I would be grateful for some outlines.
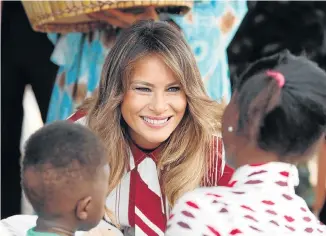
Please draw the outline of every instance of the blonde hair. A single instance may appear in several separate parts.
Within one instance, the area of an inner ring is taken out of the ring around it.
[[[181,34],[177,29],[165,22],[142,21],[123,32],[106,58],[103,68],[98,93],[81,108],[89,111],[88,120],[88,125],[95,133],[101,137],[107,147],[108,155],[108,163],[112,171],[110,177],[109,190],[112,191],[119,183],[124,174],[129,163],[129,154],[127,134],[127,126],[122,117],[120,107],[125,92],[128,88],[129,79],[132,75],[133,66],[139,59],[152,54],[159,55],[179,80],[187,98],[187,107],[184,117],[166,142],[162,143],[162,150],[157,169],[170,169],[160,173],[163,185],[163,189],[171,207],[182,194],[199,186],[205,174],[207,159],[212,147],[212,135],[219,132],[221,116],[223,110],[222,106],[208,97],[195,60],[190,48]]]

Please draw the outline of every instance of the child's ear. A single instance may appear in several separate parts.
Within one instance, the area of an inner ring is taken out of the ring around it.
[[[86,220],[88,217],[91,206],[92,198],[93,197],[89,196],[78,201],[76,208],[76,217],[80,220]]]

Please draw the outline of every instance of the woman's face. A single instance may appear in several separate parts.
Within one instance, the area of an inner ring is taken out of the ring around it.
[[[187,102],[186,96],[179,82],[175,77],[173,73],[165,64],[159,56],[152,55],[141,59],[135,65],[133,74],[131,77],[130,86],[126,92],[121,107],[121,112],[125,121],[129,127],[129,133],[134,142],[141,147],[147,149],[153,149],[157,147],[163,142],[168,139],[171,134],[176,128],[182,119],[186,110]]]

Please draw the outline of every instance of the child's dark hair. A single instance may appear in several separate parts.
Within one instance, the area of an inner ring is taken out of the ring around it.
[[[96,178],[96,170],[106,162],[105,148],[99,139],[88,129],[82,126],[64,121],[59,121],[45,126],[33,134],[27,141],[24,152],[24,157],[22,161],[22,186],[27,197],[38,215],[49,214],[48,209],[55,195],[61,194],[67,196],[75,194],[81,184]],[[33,172],[32,178],[28,173]]]
[[[256,141],[258,146],[265,151],[272,152],[285,159],[306,153],[321,136],[325,130],[326,124],[326,73],[314,63],[301,56],[298,57],[293,55],[287,50],[282,52],[260,60],[252,64],[241,77],[236,87],[237,94],[236,101],[239,111],[238,133],[244,134]],[[284,86],[280,86],[276,78],[266,75],[269,69],[284,76],[285,82]]]

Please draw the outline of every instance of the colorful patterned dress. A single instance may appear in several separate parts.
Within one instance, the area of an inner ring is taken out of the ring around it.
[[[228,1],[202,0],[195,2],[192,10],[185,16],[170,15],[170,17],[182,30],[195,55],[209,95],[214,99],[220,99],[224,98],[227,102],[230,98],[230,85],[226,49],[247,11],[246,1],[239,0]],[[118,31],[113,29],[107,30],[99,30],[90,34],[72,33],[60,36],[53,34],[49,34],[49,37],[56,46],[52,56],[52,61],[60,67],[58,73],[51,100],[47,120],[48,123],[57,120],[61,120],[65,119],[74,112],[77,106],[81,104],[84,99],[92,94],[97,87],[99,82],[101,70],[106,56],[116,39]]]

